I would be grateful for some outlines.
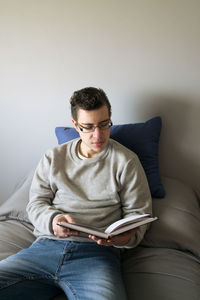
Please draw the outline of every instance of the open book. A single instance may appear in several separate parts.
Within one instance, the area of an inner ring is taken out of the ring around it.
[[[157,220],[157,217],[152,217],[148,214],[144,214],[142,215],[135,215],[122,219],[119,220],[113,223],[104,230],[106,231],[102,231],[97,228],[87,226],[79,224],[74,224],[66,222],[58,222],[57,224],[61,226],[65,227],[82,232],[92,235],[94,235],[100,238],[107,239],[111,237],[112,236],[120,234],[143,225],[154,221]]]

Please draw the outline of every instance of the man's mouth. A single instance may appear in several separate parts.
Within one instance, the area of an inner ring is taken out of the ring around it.
[[[101,146],[105,143],[102,141],[96,141],[98,142],[93,142],[93,145],[97,146]]]

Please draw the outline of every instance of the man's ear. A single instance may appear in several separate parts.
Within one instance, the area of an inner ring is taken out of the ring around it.
[[[79,129],[77,125],[77,123],[73,118],[72,121],[74,127],[79,134]]]

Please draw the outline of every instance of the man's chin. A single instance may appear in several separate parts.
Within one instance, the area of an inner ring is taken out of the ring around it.
[[[92,147],[93,153],[94,151],[97,155],[98,154],[104,150],[106,145],[105,143],[102,143],[98,144],[93,144]]]

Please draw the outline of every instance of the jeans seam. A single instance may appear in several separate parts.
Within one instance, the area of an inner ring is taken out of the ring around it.
[[[69,281],[61,279],[59,279],[59,274],[61,271],[62,266],[64,261],[65,261],[65,257],[67,253],[67,249],[71,249],[71,252],[68,258],[69,259],[73,256],[73,252],[76,247],[77,246],[72,244],[74,243],[68,243],[64,245],[62,253],[56,270],[54,279],[56,283],[56,284],[62,288],[59,283],[63,283],[68,287],[75,299],[76,300],[78,300],[78,297],[75,290],[73,288]]]
[[[32,275],[30,276],[24,276],[24,277],[14,281],[9,281],[5,284],[0,286],[0,290],[16,284],[23,281],[27,280],[34,281],[32,280],[48,279],[53,279],[51,280],[55,279],[50,275],[45,275],[43,276],[39,275],[41,276],[36,275]]]
[[[67,286],[70,290],[75,298],[75,300],[79,300],[78,299],[76,292],[73,288],[69,281],[65,280],[62,280],[62,279],[58,281],[62,282],[67,285]]]
[[[62,255],[61,253],[57,268],[55,272],[55,280],[58,280],[58,275],[60,272],[64,259],[66,245],[64,245],[63,248]]]
[[[14,285],[24,280],[24,278],[22,279],[17,280],[10,282],[12,281],[6,282],[6,284],[0,286],[0,290],[1,290],[8,287],[12,285]]]
[[[25,278],[23,279],[33,280],[48,279],[52,279],[53,281],[54,277],[51,275],[27,275],[23,277]]]
[[[55,273],[55,278],[57,279],[59,278],[59,274],[61,270],[64,260],[65,262],[65,257],[67,253],[67,250],[68,248],[71,249],[71,253],[68,253],[69,257],[68,256],[68,260],[73,256],[73,252],[76,247],[77,246],[73,245],[73,243],[70,243],[70,247],[69,244],[65,244],[63,248],[63,249],[60,259],[58,263],[57,269]]]

